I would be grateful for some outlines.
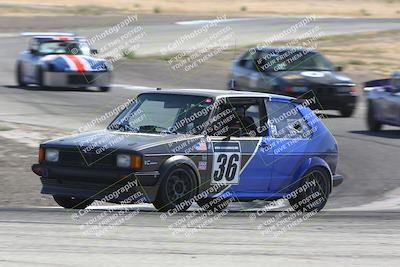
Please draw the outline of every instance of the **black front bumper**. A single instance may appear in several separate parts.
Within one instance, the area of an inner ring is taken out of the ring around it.
[[[333,94],[335,95],[325,96],[316,96],[317,98],[317,104],[316,104],[312,107],[313,109],[328,110],[337,110],[348,109],[352,109],[356,108],[357,96],[353,94],[343,94],[345,95]]]
[[[333,187],[339,186],[339,185],[343,183],[344,177],[341,175],[336,174],[334,175],[333,176]]]
[[[41,181],[43,186],[41,193],[46,194],[65,196],[70,196],[95,199],[100,199],[119,190],[118,198],[113,198],[113,202],[121,201],[139,191],[146,195],[148,201],[153,201],[158,190],[159,172],[131,172],[118,169],[107,169],[93,168],[71,167],[61,166],[46,164],[33,164],[32,171],[41,177]],[[130,185],[128,190],[120,190],[127,185]]]
[[[350,92],[336,92],[333,90],[322,90],[320,91],[316,90],[314,91],[310,91],[306,93],[293,93],[289,95],[295,98],[305,99],[309,99],[315,97],[316,99],[316,103],[314,103],[309,106],[311,109],[326,110],[335,110],[352,109],[356,107],[357,100],[358,96],[356,93]]]

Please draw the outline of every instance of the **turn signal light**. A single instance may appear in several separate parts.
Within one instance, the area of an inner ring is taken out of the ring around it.
[[[358,88],[354,86],[354,87],[351,88],[351,92],[356,93],[358,93]]]
[[[293,87],[291,86],[287,86],[285,89],[286,92],[289,93],[293,93],[294,91]]]
[[[140,170],[142,167],[142,157],[138,155],[132,155],[131,158],[131,168],[135,170]]]
[[[44,148],[39,148],[38,159],[40,164],[41,163],[44,161],[45,157],[45,152]]]

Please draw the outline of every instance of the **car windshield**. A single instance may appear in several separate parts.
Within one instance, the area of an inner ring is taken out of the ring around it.
[[[43,55],[54,54],[63,54],[84,55],[90,55],[90,49],[88,45],[86,43],[82,42],[60,41],[48,41],[40,44],[38,52]]]
[[[305,70],[316,71],[331,71],[334,69],[332,64],[323,56],[319,53],[314,51],[300,50],[286,50],[277,52],[275,51],[267,51],[258,53],[255,59],[256,66],[259,71],[271,72],[286,71],[301,71]]]
[[[110,124],[108,128],[114,130],[139,132],[148,133],[166,133],[171,134],[175,133],[192,134],[194,135],[202,133],[213,107],[212,103],[214,99],[200,96],[168,94],[143,94],[138,97],[134,105],[124,111]]]

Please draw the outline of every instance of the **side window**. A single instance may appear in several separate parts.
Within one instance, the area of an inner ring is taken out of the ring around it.
[[[38,41],[34,38],[33,38],[29,41],[29,45],[28,49],[31,50],[37,50],[39,49],[39,45]]]
[[[254,63],[254,59],[255,53],[254,55],[249,52],[247,52],[240,60],[239,65],[242,67],[249,69],[253,69],[255,68]]]
[[[290,103],[280,102],[266,101],[266,104],[268,116],[268,124],[270,131],[271,136],[275,138],[297,139],[302,138],[309,138],[311,135],[311,129],[300,112],[294,104]]]
[[[216,111],[212,118],[213,124],[209,127],[208,134],[212,136],[222,136],[245,137],[264,136],[267,129],[265,117],[265,109],[262,100],[247,98],[230,98],[216,108]]]

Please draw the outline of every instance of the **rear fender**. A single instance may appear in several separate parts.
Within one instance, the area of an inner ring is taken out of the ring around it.
[[[294,175],[295,181],[297,181],[292,189],[293,190],[297,188],[301,179],[301,177],[305,175],[309,170],[313,168],[318,167],[326,169],[329,173],[331,182],[330,190],[332,190],[333,186],[333,177],[332,172],[329,166],[326,161],[319,157],[312,157],[303,161],[303,162],[297,170]]]

